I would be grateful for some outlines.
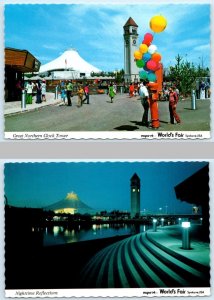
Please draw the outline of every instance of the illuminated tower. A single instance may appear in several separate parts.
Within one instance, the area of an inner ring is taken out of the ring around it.
[[[124,76],[125,82],[134,82],[135,79],[139,81],[139,69],[138,69],[134,60],[134,52],[139,49],[138,48],[137,43],[138,45],[138,34],[137,32],[138,26],[132,18],[130,17],[124,26],[124,54]]]
[[[130,187],[131,189],[131,217],[139,217],[140,215],[140,179],[136,173],[132,176],[131,181]]]

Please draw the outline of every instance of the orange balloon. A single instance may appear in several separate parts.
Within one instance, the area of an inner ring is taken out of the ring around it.
[[[143,54],[147,52],[148,50],[148,46],[145,44],[141,44],[139,48],[139,51]]]
[[[142,53],[138,50],[137,49],[134,53],[134,56],[136,60],[141,60],[142,58]]]
[[[161,61],[161,55],[159,53],[156,53],[152,54],[152,60],[158,63],[159,62]]]

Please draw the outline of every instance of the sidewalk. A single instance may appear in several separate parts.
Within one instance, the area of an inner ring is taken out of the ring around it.
[[[194,228],[191,228],[190,232],[191,249],[190,250],[186,250],[182,249],[182,228],[179,227],[181,226],[176,225],[172,225],[170,226],[158,227],[157,232],[153,232],[152,228],[146,232],[150,237],[153,240],[176,253],[177,253],[203,265],[209,267],[210,263],[210,247],[209,243],[201,241],[200,240],[200,234],[198,240],[197,240],[192,236],[195,235],[191,231],[195,231],[196,234],[198,226],[191,226]]]
[[[46,102],[43,102],[39,104],[35,103],[36,99],[36,96],[33,96],[33,103],[31,104],[26,104],[26,108],[24,109],[21,108],[21,101],[16,101],[6,102],[4,105],[4,113],[5,117],[7,115],[17,114],[18,113],[31,111],[39,109],[45,106],[56,105],[62,102],[59,94],[58,99],[55,99],[55,94],[53,93],[46,93]]]

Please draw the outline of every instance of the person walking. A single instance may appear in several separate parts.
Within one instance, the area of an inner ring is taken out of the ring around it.
[[[15,97],[17,101],[21,101],[22,97],[22,84],[21,80],[18,80],[16,84],[16,89],[15,94],[16,96]]]
[[[85,98],[83,101],[83,102],[86,101],[87,101],[87,104],[89,104],[89,86],[87,83],[84,88]]]
[[[115,96],[114,88],[113,87],[112,82],[109,87],[109,93],[108,93],[111,100],[111,103],[113,103],[113,99]]]
[[[176,122],[180,124],[181,122],[180,118],[176,111],[176,110],[178,99],[177,93],[175,92],[173,87],[172,87],[170,88],[169,89],[169,105],[170,119],[170,123],[173,124],[174,124],[174,120],[175,118]]]
[[[134,95],[134,85],[132,82],[129,87],[129,93],[131,99]]]
[[[41,86],[42,100],[44,102],[46,102],[46,82],[47,81],[43,80]]]
[[[26,104],[32,104],[32,97],[34,85],[34,83],[29,80],[28,81],[28,82],[25,88],[27,95],[26,100]]]
[[[144,81],[140,84],[139,93],[140,96],[142,107],[143,105],[144,111],[142,118],[142,125],[148,127],[149,125],[148,119],[149,105],[149,94],[148,90],[146,86],[146,81]]]
[[[84,91],[81,85],[79,85],[77,93],[78,97],[78,102],[77,106],[80,107],[82,106],[83,97],[84,93]]]
[[[42,103],[41,96],[42,95],[41,86],[40,80],[37,80],[36,87],[36,102],[34,102],[38,104]]]
[[[72,96],[73,89],[73,85],[71,81],[72,80],[69,80],[66,86],[67,94],[67,98],[68,104],[66,105],[71,106],[72,106],[71,98]]]
[[[65,86],[65,84],[63,80],[60,84],[61,99],[62,100],[63,100],[65,106],[66,91]]]

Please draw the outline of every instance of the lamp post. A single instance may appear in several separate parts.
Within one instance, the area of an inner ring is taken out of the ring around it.
[[[183,222],[182,221],[181,227],[182,225],[182,248],[186,250],[189,250],[190,248],[190,239],[189,234],[190,222],[185,222],[187,221]]]
[[[181,225],[181,218],[178,218],[178,224]]]
[[[157,219],[153,219],[153,231],[156,232],[157,230]]]
[[[22,110],[25,110],[26,108],[26,96],[25,89],[22,89],[22,97],[21,106]]]
[[[200,225],[204,224],[203,223],[203,218],[200,218]]]
[[[161,225],[163,228],[164,224],[164,218],[161,218]]]

